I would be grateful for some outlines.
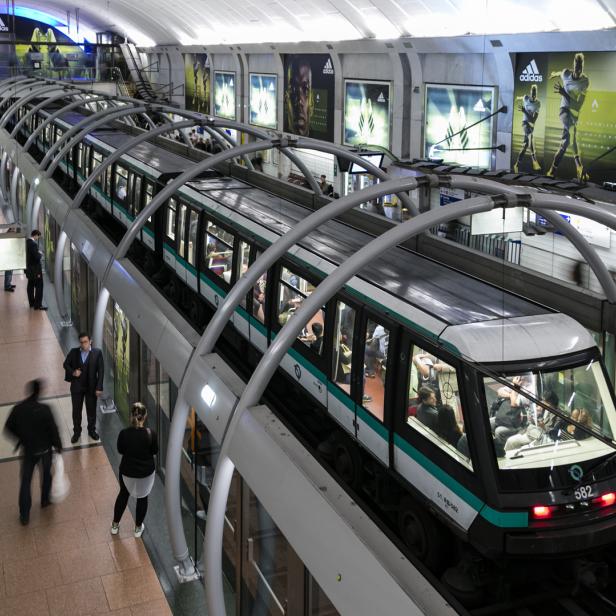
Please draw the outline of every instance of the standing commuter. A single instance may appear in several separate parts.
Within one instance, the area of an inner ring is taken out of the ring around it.
[[[70,382],[70,389],[72,405],[73,423],[73,435],[70,443],[76,443],[79,439],[81,434],[82,412],[84,400],[86,408],[88,434],[94,440],[99,440],[99,436],[96,430],[96,400],[103,392],[104,365],[102,351],[97,348],[92,347],[91,340],[87,333],[79,333],[79,340],[80,346],[70,350],[63,364],[65,371],[65,381]]]
[[[42,475],[41,488],[41,508],[50,505],[50,493],[52,481],[51,469],[52,459],[52,447],[61,452],[62,446],[57,426],[49,406],[38,401],[42,388],[42,381],[38,380],[28,382],[27,389],[28,397],[13,408],[5,424],[5,430],[23,449],[23,455],[19,496],[20,521],[24,525],[28,524],[31,505],[31,482],[34,469],[40,462]]]
[[[42,305],[43,289],[42,264],[42,253],[39,249],[38,242],[41,236],[40,231],[36,229],[31,232],[31,237],[26,240],[26,276],[28,280],[27,289],[28,301],[31,309],[47,311],[47,307]]]
[[[118,451],[122,456],[119,473],[120,490],[115,503],[111,534],[118,534],[120,521],[128,503],[129,496],[133,495],[137,499],[134,535],[138,539],[144,532],[144,521],[148,505],[148,496],[153,486],[155,478],[155,466],[154,457],[158,452],[158,444],[155,432],[145,426],[147,415],[147,408],[141,403],[137,402],[131,408],[131,426],[121,431],[118,436],[117,447]]]

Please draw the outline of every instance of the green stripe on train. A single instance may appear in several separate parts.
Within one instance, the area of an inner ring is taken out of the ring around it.
[[[448,474],[440,467],[411,445],[398,434],[394,432],[394,444],[407,455],[419,464],[434,477],[457,495],[489,522],[496,526],[512,528],[523,528],[528,527],[528,514],[524,512],[503,512],[495,510],[486,504],[473,493]]]

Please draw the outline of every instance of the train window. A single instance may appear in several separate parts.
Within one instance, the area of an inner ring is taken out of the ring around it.
[[[570,465],[601,457],[612,452],[611,448],[593,437],[593,432],[610,440],[616,432],[616,412],[606,379],[599,360],[593,359],[581,365],[549,371],[530,370],[513,375],[504,375],[505,383],[490,377],[484,377],[486,403],[499,469],[524,469],[548,467],[565,464]],[[578,425],[568,422],[568,418],[576,421]],[[536,404],[533,399],[539,400],[542,404]]]
[[[137,175],[130,175],[133,179],[133,188],[130,207],[130,212],[133,216],[137,216],[139,212],[139,205],[141,197],[141,190],[142,180],[141,176]]]
[[[102,164],[103,158],[102,154],[94,149],[92,157],[92,171],[95,171],[96,168]],[[102,186],[102,178],[99,176],[94,182],[100,186]]]
[[[366,339],[364,357],[364,375],[362,389],[362,405],[373,415],[381,421],[384,421],[385,387],[390,331],[382,325],[369,319],[366,328]]]
[[[154,185],[148,181],[144,181],[144,190],[143,209],[153,200],[154,190]],[[147,220],[147,224],[150,228],[152,225],[152,215]],[[139,208],[139,202],[140,201],[136,200],[136,207]],[[175,216],[173,219],[173,223],[175,226]],[[137,213],[138,213],[142,210],[139,209]]]
[[[103,188],[104,194],[110,197],[111,195],[111,171],[109,167],[106,167],[103,176]]]
[[[262,323],[265,323],[265,306],[266,298],[267,276],[267,271],[259,278],[253,288],[252,309],[253,316]],[[255,260],[259,257],[261,253],[258,250],[255,255]]]
[[[187,260],[191,265],[196,266],[197,230],[198,232],[198,213],[192,209],[190,213],[188,237],[188,249]]]
[[[126,200],[128,193],[128,171],[124,168],[119,165],[115,165],[114,192],[114,198],[118,201],[122,203]]]
[[[76,151],[76,169],[81,170],[83,162],[83,143],[81,142],[77,144]]]
[[[186,226],[187,212],[188,208],[185,204],[179,203],[179,214],[178,233],[177,231],[178,238],[177,247],[178,253],[180,257],[185,258],[185,236]]]
[[[417,431],[467,467],[472,468],[459,389],[456,369],[433,354],[413,344],[410,357],[408,402],[406,412],[408,424]]]
[[[224,279],[227,283],[231,284],[232,262],[233,256],[234,236],[209,220],[207,223],[204,245],[205,265],[211,272]]]
[[[303,302],[314,290],[314,285],[283,266],[279,283],[278,304],[278,325],[283,326],[297,311]],[[320,309],[310,319],[298,338],[303,344],[319,355],[322,353],[325,310]]]
[[[236,275],[236,279],[239,279],[248,270],[250,263],[250,245],[244,241],[239,241],[239,252],[237,262],[238,265],[236,266],[238,270]],[[244,298],[241,303],[242,307],[246,309],[246,298]]]
[[[352,356],[352,342],[356,313],[354,309],[343,302],[339,300],[336,305],[334,336],[334,347],[332,355],[332,372],[334,376],[334,382],[346,392],[350,394],[350,387],[353,357]]]
[[[176,218],[177,202],[175,198],[170,198],[167,205],[166,228],[166,236],[173,241],[175,241],[175,232]],[[146,200],[147,198],[147,187],[146,189]]]

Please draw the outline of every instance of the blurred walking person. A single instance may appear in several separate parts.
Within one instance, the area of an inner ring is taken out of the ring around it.
[[[51,468],[52,462],[52,447],[61,453],[62,445],[57,426],[51,410],[49,406],[40,402],[39,397],[42,392],[43,382],[37,379],[29,382],[26,387],[27,398],[13,408],[5,424],[5,430],[10,438],[18,442],[16,447],[21,447],[23,451],[19,497],[20,522],[24,525],[28,524],[31,506],[31,483],[34,470],[39,462],[42,476],[41,489],[41,508],[50,505],[50,493],[52,482]]]
[[[131,426],[121,431],[118,436],[117,447],[119,453],[123,456],[120,464],[119,473],[120,490],[115,503],[113,521],[111,527],[111,535],[117,535],[119,531],[119,524],[128,502],[129,496],[137,498],[134,537],[140,538],[145,530],[144,522],[148,505],[148,496],[154,484],[155,476],[155,466],[154,457],[158,452],[158,444],[156,434],[152,429],[144,427],[147,417],[147,408],[141,403],[137,402],[132,406],[130,419]]]

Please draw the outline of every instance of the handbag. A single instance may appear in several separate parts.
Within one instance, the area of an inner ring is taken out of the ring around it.
[[[69,494],[71,485],[68,477],[65,472],[63,459],[61,454],[54,452],[52,460],[52,482],[49,499],[53,503],[58,503],[64,501]]]

